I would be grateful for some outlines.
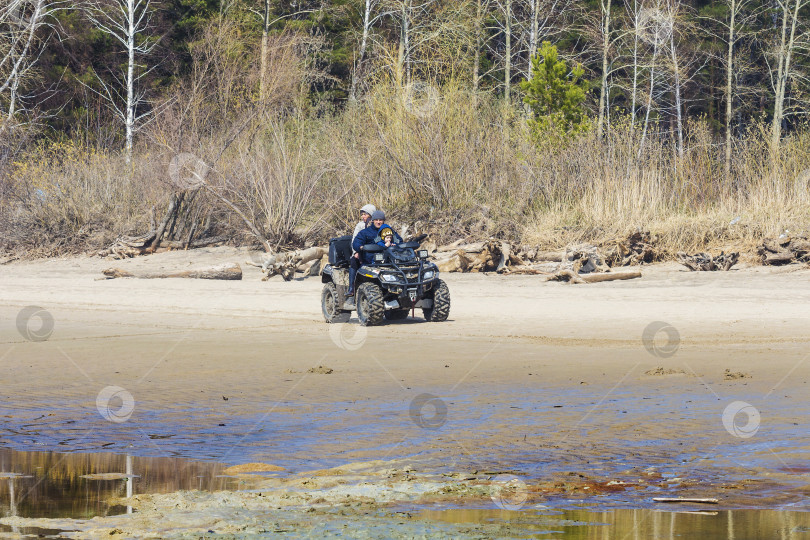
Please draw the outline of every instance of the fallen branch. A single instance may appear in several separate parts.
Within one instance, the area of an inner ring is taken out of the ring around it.
[[[550,279],[560,281],[567,281],[574,284],[593,283],[618,280],[625,280],[639,278],[643,275],[639,270],[620,272],[592,273],[590,274],[578,274],[569,269],[562,269],[555,273]]]
[[[146,279],[179,278],[206,279],[229,280],[242,280],[242,271],[240,266],[236,263],[230,263],[212,267],[165,273],[147,273],[131,272],[118,268],[108,268],[101,272],[109,279],[129,277],[135,278]]]

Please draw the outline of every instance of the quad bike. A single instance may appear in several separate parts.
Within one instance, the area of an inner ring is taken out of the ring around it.
[[[329,264],[324,267],[321,275],[324,286],[322,293],[322,312],[327,323],[341,323],[350,320],[352,311],[356,310],[359,322],[365,326],[378,325],[387,320],[401,320],[406,318],[411,310],[420,307],[425,320],[433,322],[445,321],[449,317],[450,295],[446,283],[440,279],[437,266],[428,261],[428,251],[418,249],[425,236],[385,248],[376,244],[363,245],[363,251],[373,254],[374,263],[361,266],[356,275],[354,285],[355,297],[347,297],[346,293],[349,289],[349,260],[352,255],[351,235],[330,239]]]

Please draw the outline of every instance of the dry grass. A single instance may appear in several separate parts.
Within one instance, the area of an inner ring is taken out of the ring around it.
[[[56,144],[31,147],[4,170],[0,223],[6,249],[38,246],[50,252],[101,246],[119,234],[143,232],[149,228],[153,209],[160,216],[173,189],[166,172],[175,147],[196,153],[213,165],[208,185],[234,204],[275,246],[318,242],[349,229],[356,218],[356,208],[369,201],[386,210],[395,224],[420,222],[420,228],[433,230],[437,241],[466,237],[497,236],[552,248],[575,242],[603,243],[639,228],[659,236],[661,249],[667,252],[730,248],[750,250],[764,237],[788,231],[807,234],[810,223],[810,132],[802,129],[784,138],[780,160],[771,161],[765,133],[755,124],[736,144],[732,177],[724,178],[723,149],[702,122],[689,124],[686,154],[678,158],[666,133],[653,131],[639,159],[639,133],[618,120],[603,141],[591,133],[563,143],[557,137],[531,144],[520,109],[504,110],[497,100],[453,86],[414,98],[413,94],[381,85],[356,105],[335,113],[297,101],[256,114],[245,92],[232,106],[235,114],[220,114],[213,123],[195,107],[211,106],[200,94],[167,113],[166,121],[156,123],[153,138],[144,140],[131,170],[117,153],[96,151],[72,145]],[[244,242],[246,224],[216,197],[200,197],[198,205],[217,222],[216,232]],[[183,117],[196,119],[193,128],[178,121]],[[244,88],[245,81],[234,76],[234,84]]]

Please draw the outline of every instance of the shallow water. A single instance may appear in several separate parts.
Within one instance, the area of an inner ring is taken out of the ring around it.
[[[582,509],[555,511],[540,510],[528,511],[514,511],[483,509],[423,510],[418,516],[434,521],[462,524],[474,524],[490,527],[489,532],[497,532],[508,537],[578,539],[624,539],[628,540],[676,538],[680,540],[699,539],[756,540],[766,539],[803,540],[810,538],[810,513],[766,510],[695,510],[688,512],[669,512],[646,509],[618,509],[604,512]]]
[[[603,494],[586,500],[558,498],[545,504],[527,504],[515,511],[499,509],[494,501],[472,508],[439,502],[430,506],[411,504],[382,507],[367,524],[363,514],[353,526],[358,533],[364,529],[386,536],[407,537],[420,531],[452,537],[552,538],[581,539],[712,538],[738,540],[767,538],[810,539],[810,512],[762,509],[727,510],[714,505],[684,504],[677,507],[662,505],[658,508],[626,508],[627,499],[615,494]],[[236,491],[247,488],[243,481],[224,474],[224,464],[169,458],[149,458],[109,453],[77,453],[29,452],[0,449],[0,517],[10,516],[84,519],[96,516],[108,516],[133,512],[132,508],[115,504],[113,500],[133,494],[175,492],[179,490]],[[344,514],[331,516],[328,512],[309,533],[339,534],[346,527]],[[24,528],[0,525],[0,531],[34,537],[59,535],[58,529]],[[295,529],[285,531],[295,536]]]
[[[346,463],[376,459],[417,458],[423,472],[490,470],[508,471],[529,479],[574,471],[605,478],[654,468],[663,478],[688,478],[708,482],[736,482],[756,479],[799,486],[810,483],[810,471],[806,470],[807,442],[801,427],[805,413],[795,400],[774,396],[760,406],[764,420],[757,438],[743,439],[728,436],[720,421],[725,402],[707,392],[648,392],[615,390],[605,398],[605,388],[587,387],[563,394],[557,389],[541,385],[536,387],[479,388],[474,392],[442,392],[441,388],[431,389],[447,407],[447,415],[435,430],[415,426],[410,410],[413,391],[401,396],[393,393],[388,401],[365,400],[325,403],[305,403],[289,400],[261,407],[230,404],[222,412],[206,409],[165,412],[144,402],[130,421],[118,424],[107,422],[83,404],[66,403],[39,411],[7,406],[0,420],[0,444],[19,450],[128,453],[137,456],[162,456],[230,464],[257,461],[276,464],[295,472],[338,466]]]
[[[294,394],[279,402],[255,403],[232,397],[213,407],[168,410],[143,400],[129,421],[115,424],[100,417],[93,403],[63,401],[58,403],[4,403],[0,422],[0,472],[19,474],[16,478],[0,478],[0,515],[79,519],[125,513],[133,509],[110,504],[109,499],[132,493],[164,493],[187,489],[236,490],[244,487],[235,479],[222,476],[223,468],[235,463],[260,462],[282,465],[292,474],[362,461],[411,459],[419,474],[478,473],[484,477],[505,473],[516,475],[534,489],[551,478],[595,483],[615,480],[634,485],[601,493],[557,493],[539,498],[545,508],[528,507],[516,512],[502,511],[485,499],[486,509],[405,507],[401,509],[454,536],[566,538],[810,538],[806,514],[795,510],[810,510],[806,492],[810,479],[805,425],[807,404],[784,395],[747,395],[739,385],[727,393],[717,384],[720,396],[704,390],[698,381],[667,379],[656,385],[635,384],[626,390],[593,383],[563,390],[539,379],[532,384],[495,386],[406,388],[381,397],[319,403]],[[746,440],[729,435],[721,423],[721,413],[730,398],[750,400],[761,409],[763,420],[758,436]],[[715,514],[684,514],[655,506],[652,496],[678,496],[691,489],[722,500]],[[413,397],[420,392],[434,393],[447,409],[435,429],[418,426],[413,417]],[[131,472],[132,479],[92,480],[81,475]],[[400,531],[396,515],[382,511],[384,526],[407,537],[411,533]],[[49,534],[54,531],[19,530],[23,533]],[[596,512],[581,508],[589,503]]]
[[[115,504],[110,500],[140,493],[165,493],[188,489],[211,490],[235,489],[239,484],[234,478],[221,475],[223,466],[215,463],[203,463],[171,458],[148,458],[108,453],[87,454],[79,453],[32,452],[0,449],[0,517],[16,516],[31,518],[66,518],[79,519],[128,513],[134,511],[131,507]],[[60,531],[37,528],[23,528],[0,525],[0,532],[12,532],[27,535],[53,535]]]

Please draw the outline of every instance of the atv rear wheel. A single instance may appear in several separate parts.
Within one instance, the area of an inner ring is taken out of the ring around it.
[[[373,283],[368,282],[360,284],[356,292],[356,306],[358,319],[361,324],[365,326],[371,326],[380,324],[384,319],[384,313],[385,315],[383,296],[381,288]]]
[[[340,303],[336,286],[332,281],[324,285],[322,292],[322,312],[327,323],[343,323],[348,322],[351,316],[351,312],[340,309]]]
[[[385,311],[385,320],[402,320],[406,319],[411,309],[398,309],[396,310],[391,310]]]
[[[434,288],[433,299],[433,307],[422,309],[425,320],[432,322],[439,322],[446,321],[449,315],[450,309],[450,296],[449,289],[443,280],[439,280],[438,285]]]

